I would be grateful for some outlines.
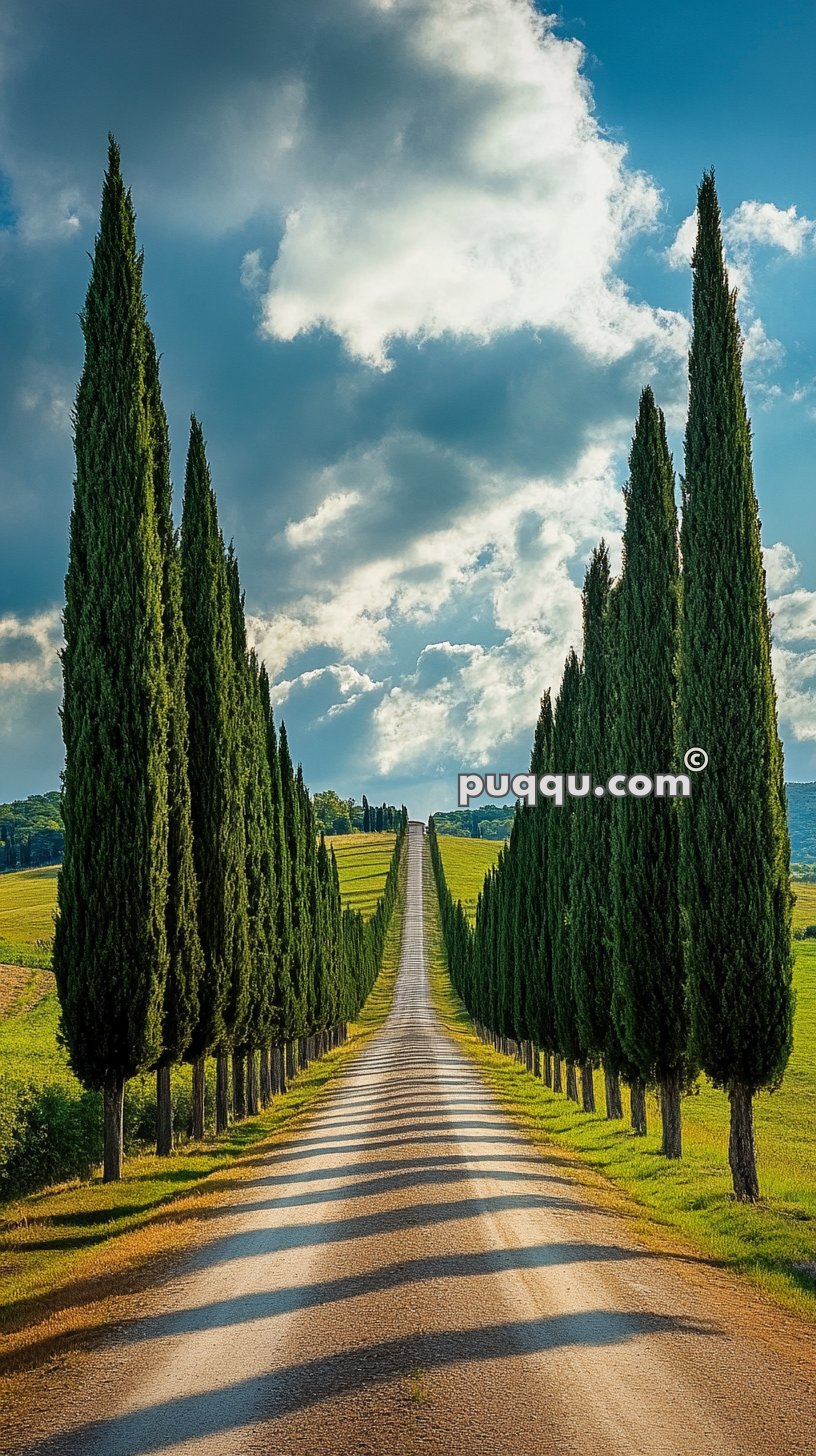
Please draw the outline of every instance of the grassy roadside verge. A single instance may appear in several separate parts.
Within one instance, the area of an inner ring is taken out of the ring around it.
[[[585,1114],[523,1070],[516,1062],[480,1042],[448,976],[434,883],[426,846],[425,901],[429,976],[433,1005],[452,1038],[473,1061],[507,1113],[525,1130],[543,1154],[558,1153],[562,1168],[580,1178],[588,1173],[611,1193],[620,1208],[637,1215],[637,1232],[646,1242],[679,1243],[748,1278],[775,1301],[812,1320],[816,1317],[816,1219],[807,1208],[775,1200],[753,1206],[737,1205],[730,1195],[724,1145],[715,1152],[705,1143],[689,1148],[680,1164],[669,1164],[659,1155],[659,1136],[637,1139],[601,1117]]]
[[[168,1160],[145,1156],[128,1160],[122,1183],[105,1185],[98,1179],[48,1189],[5,1208],[0,1227],[0,1404],[14,1395],[14,1375],[94,1339],[120,1317],[134,1294],[156,1281],[186,1247],[198,1241],[207,1217],[223,1210],[226,1189],[250,1174],[268,1151],[299,1126],[321,1096],[332,1088],[368,1039],[382,1026],[390,1010],[399,965],[407,860],[406,854],[401,865],[399,894],[386,937],[382,969],[357,1022],[350,1026],[348,1043],[312,1064],[263,1114],[232,1127],[224,1137],[186,1146]]]

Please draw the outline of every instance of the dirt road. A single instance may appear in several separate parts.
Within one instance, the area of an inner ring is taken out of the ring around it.
[[[233,1192],[203,1245],[161,1289],[147,1295],[142,1318],[83,1363],[89,1377],[58,1413],[59,1434],[24,1446],[28,1456],[135,1456],[195,1452],[197,1456],[386,1456],[436,1452],[462,1456],[742,1456],[748,1453],[812,1453],[816,1450],[813,1360],[804,1344],[795,1356],[796,1323],[705,1264],[648,1251],[634,1241],[627,1221],[598,1202],[557,1164],[544,1161],[509,1121],[439,1025],[429,1004],[423,941],[423,849],[421,828],[410,828],[409,897],[399,984],[390,1020],[309,1120]]]

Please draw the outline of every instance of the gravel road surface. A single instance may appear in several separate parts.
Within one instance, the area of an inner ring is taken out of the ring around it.
[[[69,1398],[56,1401],[48,1440],[33,1431],[25,1456],[361,1456],[410,1456],[420,1452],[476,1456],[734,1456],[816,1452],[815,1362],[802,1325],[705,1261],[641,1247],[625,1217],[607,1208],[556,1160],[544,1160],[506,1117],[465,1056],[452,1044],[429,1004],[423,933],[423,894],[432,893],[421,826],[409,828],[409,890],[400,974],[390,1019],[306,1121],[225,1197],[224,1208],[169,1282],[145,1295],[142,1315],[77,1367],[88,1373]]]

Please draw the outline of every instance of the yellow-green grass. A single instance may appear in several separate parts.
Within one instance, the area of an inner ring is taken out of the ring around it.
[[[811,925],[816,925],[816,883],[793,880],[792,887],[795,897],[793,909],[793,924],[794,930],[801,929]]]
[[[762,1093],[756,1099],[756,1137],[762,1201],[754,1207],[734,1202],[727,1159],[728,1105],[726,1096],[701,1078],[696,1092],[683,1100],[684,1159],[672,1164],[660,1156],[659,1113],[654,1097],[648,1099],[649,1135],[636,1139],[625,1123],[608,1123],[601,1113],[588,1115],[477,1038],[447,975],[435,897],[430,896],[428,914],[432,994],[436,1007],[454,1037],[476,1061],[484,1077],[510,1113],[522,1122],[544,1152],[568,1152],[601,1174],[648,1215],[647,1230],[656,1223],[678,1235],[711,1258],[753,1278],[769,1295],[811,1317],[816,1317],[816,941],[796,941],[795,978],[797,1000],[793,1054],[781,1089]],[[802,893],[795,912],[800,923],[816,923],[807,895]],[[596,1073],[596,1106],[603,1108],[603,1077]],[[796,884],[797,894],[812,887]]]
[[[54,916],[59,866],[41,868],[0,874],[0,963],[36,965],[46,967],[50,965],[51,947],[54,930]]]
[[[454,900],[460,900],[470,920],[475,920],[477,898],[482,888],[486,874],[494,865],[503,846],[503,841],[463,838],[439,834],[437,840],[448,887]]]
[[[359,833],[327,837],[327,844],[333,847],[337,862],[342,900],[350,909],[358,911],[367,919],[373,915],[382,892],[390,865],[396,836],[393,832]]]
[[[105,1185],[98,1176],[85,1183],[73,1182],[40,1192],[6,1207],[0,1226],[0,1326],[4,1336],[0,1375],[33,1366],[74,1342],[96,1337],[115,1320],[119,1301],[135,1289],[162,1277],[163,1264],[199,1236],[208,1213],[223,1210],[225,1189],[252,1172],[283,1134],[291,1132],[319,1097],[333,1085],[368,1038],[384,1023],[391,1005],[400,956],[405,871],[386,939],[381,973],[344,1046],[313,1062],[264,1113],[230,1128],[224,1136],[184,1147],[165,1160],[150,1156],[127,1158],[122,1182]]]

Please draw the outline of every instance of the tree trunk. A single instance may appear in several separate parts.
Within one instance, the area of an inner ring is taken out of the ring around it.
[[[285,1079],[287,1086],[291,1081],[295,1074],[295,1058],[294,1043],[288,1040],[285,1044]]]
[[[104,1107],[104,1148],[103,1181],[108,1182],[118,1181],[122,1178],[124,1081],[121,1077],[113,1077],[105,1084],[103,1097]]]
[[[552,1091],[559,1093],[563,1093],[562,1067],[562,1063],[560,1054],[556,1052],[553,1055]]]
[[[285,1046],[282,1044],[274,1048],[275,1087],[275,1091],[280,1094],[286,1093],[287,1089],[286,1067],[285,1060]]]
[[[243,1051],[235,1050],[232,1057],[233,1103],[233,1114],[236,1121],[242,1120],[246,1115],[247,1111],[246,1100],[246,1066],[247,1062],[246,1055]]]
[[[596,1109],[592,1063],[586,1060],[580,1067],[581,1079],[582,1107],[585,1112],[595,1112]]]
[[[623,1112],[620,1079],[618,1074],[604,1066],[604,1077],[606,1112],[606,1119],[611,1120],[623,1119]]]
[[[632,1131],[638,1136],[645,1136],[647,1132],[646,1099],[646,1089],[645,1082],[640,1078],[633,1078],[630,1084],[630,1098]]]
[[[216,1135],[224,1134],[229,1125],[229,1054],[224,1051],[218,1051],[216,1058]]]
[[[263,1047],[260,1054],[260,1102],[263,1109],[269,1106],[272,1094],[271,1057],[270,1047]]]
[[[541,1071],[542,1079],[548,1088],[552,1088],[552,1055],[547,1049],[542,1054]]]
[[[574,1062],[567,1060],[566,1067],[566,1094],[568,1098],[578,1104],[579,1098],[577,1082],[576,1067]]]
[[[754,1136],[753,1093],[744,1083],[734,1083],[729,1087],[730,1115],[729,1158],[735,1196],[739,1201],[754,1202],[759,1198],[759,1193]]]
[[[194,1060],[192,1067],[192,1136],[195,1141],[203,1141],[205,1134],[205,1103],[206,1081],[206,1058],[202,1055]]]
[[[173,1149],[173,1115],[171,1085],[171,1073],[170,1064],[158,1066],[156,1074],[157,1114],[157,1127],[156,1150],[157,1156],[169,1156]]]
[[[258,1070],[258,1056],[255,1050],[251,1048],[247,1057],[247,1109],[249,1116],[257,1116],[260,1109]]]
[[[662,1154],[668,1158],[679,1159],[682,1155],[681,1092],[681,1075],[678,1067],[660,1079],[660,1107],[662,1123]]]

